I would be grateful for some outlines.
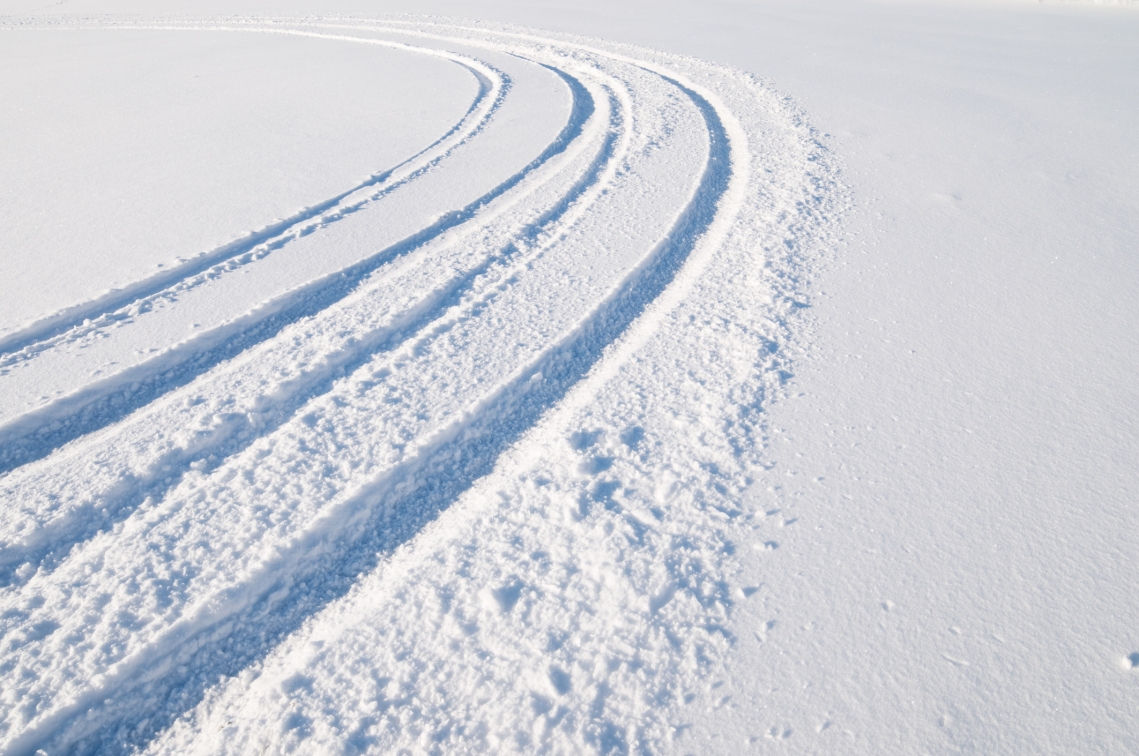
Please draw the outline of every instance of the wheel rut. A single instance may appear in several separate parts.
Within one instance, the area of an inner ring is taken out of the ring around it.
[[[18,707],[0,702],[0,747],[6,752],[127,752],[152,743],[225,681],[272,664],[277,652],[416,543],[416,538],[488,478],[530,437],[557,444],[542,428],[585,407],[645,352],[722,257],[786,232],[802,202],[810,149],[799,125],[758,105],[755,83],[706,64],[508,29],[400,20],[350,24],[281,18],[239,24],[186,21],[136,24],[134,28],[312,36],[333,42],[378,44],[451,58],[479,79],[479,95],[453,129],[410,160],[289,219],[131,289],[75,308],[0,341],[9,370],[0,383],[103,327],[120,340],[148,326],[147,309],[187,307],[193,291],[220,286],[237,271],[257,277],[282,250],[335,248],[390,207],[418,203],[416,192],[477,169],[480,145],[492,156],[511,113],[545,105],[524,82],[552,76],[570,101],[561,127],[508,175],[365,256],[294,284],[240,316],[26,413],[0,426],[0,492],[10,515],[0,526],[0,669],[20,683]],[[767,188],[752,182],[761,158],[784,173]],[[600,456],[579,468],[595,475],[609,469],[613,458]],[[499,591],[513,608],[523,594],[510,583]],[[772,153],[754,156],[748,141],[765,137]],[[603,502],[617,490],[599,482],[590,500]],[[655,614],[678,593],[675,585],[653,604]],[[724,101],[726,91],[747,115],[742,121]]]

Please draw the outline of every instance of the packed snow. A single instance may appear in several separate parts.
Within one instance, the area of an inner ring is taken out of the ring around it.
[[[14,1],[0,18],[0,256],[0,676],[0,751],[7,753],[946,753],[1131,752],[1139,741],[1139,565],[1136,250],[1139,191],[1139,13],[1128,7],[839,2],[719,4],[440,2],[368,7],[344,3],[140,4],[136,0]]]

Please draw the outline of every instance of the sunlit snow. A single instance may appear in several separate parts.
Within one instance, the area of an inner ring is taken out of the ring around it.
[[[1132,4],[894,2],[606,3],[420,2],[209,3],[10,0],[0,11],[0,557],[0,750],[4,753],[1129,753],[1139,736],[1139,511],[1137,231],[1139,227],[1139,9]]]

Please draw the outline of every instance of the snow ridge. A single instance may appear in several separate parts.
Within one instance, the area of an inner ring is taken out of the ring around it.
[[[14,684],[0,700],[0,747],[5,753],[166,751],[177,752],[542,750],[602,752],[663,749],[683,734],[683,707],[696,699],[730,642],[732,533],[759,531],[765,514],[742,509],[738,499],[761,461],[763,403],[780,390],[802,289],[832,236],[843,196],[825,152],[788,102],[752,77],[699,61],[525,30],[445,20],[252,18],[233,21],[161,20],[132,27],[303,35],[447,56],[479,78],[481,90],[462,121],[420,155],[303,215],[173,274],[88,305],[53,320],[20,333],[0,380],[18,382],[22,371],[98,331],[108,350],[134,348],[157,330],[144,302],[171,319],[200,317],[191,297],[222,293],[236,265],[262,283],[236,317],[216,316],[202,332],[97,382],[81,380],[40,406],[12,411],[0,437],[7,517],[0,527],[0,668]],[[346,227],[369,240],[295,279],[273,277],[288,248],[342,249]],[[518,117],[553,111],[556,123]]]

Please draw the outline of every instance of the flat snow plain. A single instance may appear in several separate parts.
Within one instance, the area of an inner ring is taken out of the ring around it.
[[[596,3],[428,2],[384,4],[168,3],[9,0],[2,26],[0,361],[0,750],[6,753],[493,752],[1130,753],[1139,741],[1139,572],[1136,211],[1139,201],[1139,8],[1030,3]]]

